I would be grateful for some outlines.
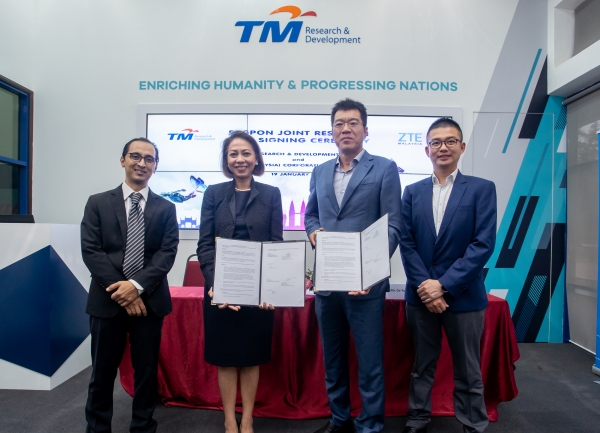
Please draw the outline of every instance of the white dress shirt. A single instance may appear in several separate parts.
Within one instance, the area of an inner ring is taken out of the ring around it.
[[[132,193],[136,192],[123,181],[122,187],[124,199],[124,205],[125,207],[127,220],[128,220],[132,201],[130,197]],[[147,186],[138,192],[142,194],[142,198],[139,203],[143,214],[146,204],[149,191],[149,187]],[[129,281],[137,288],[139,296],[143,293],[144,289],[141,285],[131,278]]]
[[[439,234],[439,230],[444,216],[448,201],[458,172],[458,167],[454,172],[447,177],[445,183],[442,185],[436,175],[432,173],[433,193],[433,197],[432,202],[434,222],[436,230],[436,234]]]

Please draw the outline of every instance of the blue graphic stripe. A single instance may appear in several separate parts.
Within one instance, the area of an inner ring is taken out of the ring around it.
[[[526,200],[520,213],[518,221],[512,236],[511,239],[508,249],[512,250],[514,246],[515,241],[521,225],[529,203],[530,199],[530,195],[526,197]]]
[[[547,277],[548,276],[534,276],[527,298],[524,305],[516,327],[516,333],[519,341],[524,341],[529,327],[540,299]]]
[[[528,296],[531,301],[537,306],[542,293],[543,288],[545,283],[547,279],[547,276],[535,276],[532,283]]]
[[[537,182],[539,174],[542,168],[548,149],[548,143],[546,143],[532,180],[527,194],[526,201],[524,205],[514,232],[509,245],[509,249],[513,248],[517,235],[518,231],[520,227],[524,216],[527,210],[528,205],[532,195],[534,186]]]
[[[520,342],[524,341],[530,323],[532,318],[535,311],[535,304],[534,306],[528,298],[523,307],[518,323],[516,327],[516,332],[519,343]]]
[[[543,50],[539,48],[531,70],[523,93],[517,109],[504,146],[502,153],[506,153],[508,146],[510,141],[520,113],[532,79],[538,62],[542,51]]]

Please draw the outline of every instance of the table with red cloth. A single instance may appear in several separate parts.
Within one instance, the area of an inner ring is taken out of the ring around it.
[[[314,309],[315,296],[306,296],[305,308],[276,308],[271,362],[261,366],[254,415],[260,417],[295,419],[310,419],[330,416],[324,379],[325,373],[319,331]],[[217,368],[204,362],[203,289],[198,287],[171,287],[174,311],[164,319],[158,375],[160,396],[164,405],[209,409],[222,409],[217,378]],[[500,402],[512,400],[518,394],[514,374],[514,364],[520,356],[508,305],[504,300],[488,295],[489,305],[486,311],[484,332],[481,347],[482,371],[487,411],[491,422],[498,419],[497,407]],[[384,351],[386,416],[403,416],[407,413],[409,385],[414,355],[413,346],[406,321],[404,300],[386,299],[384,313]],[[445,336],[432,393],[432,415],[453,416],[453,365]],[[357,383],[357,363],[354,346],[351,341],[350,356],[352,416],[358,416],[361,406]],[[120,379],[124,390],[133,396],[133,371],[128,347],[120,366]],[[237,404],[241,407],[239,392]]]

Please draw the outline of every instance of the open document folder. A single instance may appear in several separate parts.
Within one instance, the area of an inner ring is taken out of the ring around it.
[[[314,280],[315,289],[321,291],[354,291],[365,290],[390,277],[391,273],[389,255],[388,228],[388,215],[386,214],[367,228],[361,232],[337,232],[319,231],[316,235],[316,241]]]
[[[218,238],[216,242],[216,255],[213,294],[213,303],[222,304],[258,306],[264,302],[277,307],[303,307],[305,298],[304,280],[306,247],[306,241],[259,242]]]

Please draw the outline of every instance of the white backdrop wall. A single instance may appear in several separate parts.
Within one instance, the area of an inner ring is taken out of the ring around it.
[[[327,2],[306,0],[294,2],[303,12],[314,11],[317,16],[299,17],[307,27],[348,29],[351,36],[361,38],[360,44],[306,44],[304,26],[297,43],[258,42],[260,30],[255,28],[249,43],[240,43],[242,28],[234,26],[237,21],[279,21],[282,29],[290,22],[290,13],[268,14],[287,3],[276,0],[237,1],[180,0],[176,2],[135,0],[47,1],[22,0],[18,2],[0,0],[0,74],[35,91],[33,209],[36,221],[47,223],[79,223],[87,196],[117,186],[124,178],[118,159],[124,142],[136,135],[136,111],[139,104],[189,104],[206,103],[233,104],[332,104],[341,98],[353,97],[368,105],[451,107],[461,108],[466,142],[473,128],[473,113],[480,111],[518,5],[535,13],[526,38],[545,41],[541,47],[545,54],[547,7],[546,0],[481,0],[377,1],[340,0]],[[395,90],[313,90],[300,88],[301,80],[382,80],[395,82]],[[210,90],[140,90],[140,80],[209,81]],[[214,90],[214,81],[279,80],[284,82],[280,90]],[[399,81],[455,83],[456,91],[399,90]],[[174,285],[182,282],[182,260],[195,249],[192,241],[184,241],[171,280]],[[536,52],[526,52],[526,76]],[[506,68],[505,82],[511,83],[511,68]],[[486,110],[500,110],[487,100]],[[498,100],[498,106],[504,111],[505,101]],[[519,95],[524,84],[517,80]],[[473,165],[467,163],[464,170],[468,173]],[[297,89],[287,87],[292,79]]]

